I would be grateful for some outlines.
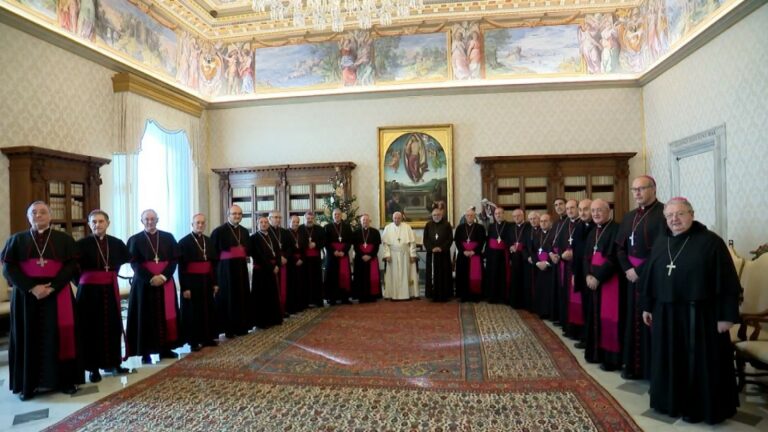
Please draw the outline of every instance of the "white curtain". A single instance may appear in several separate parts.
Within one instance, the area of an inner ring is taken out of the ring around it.
[[[125,240],[142,228],[140,222],[140,213],[143,209],[139,202],[139,155],[142,150],[142,140],[151,124],[159,130],[172,133],[183,131],[186,136],[186,153],[182,153],[175,145],[170,145],[175,149],[171,153],[180,155],[193,166],[185,176],[184,184],[191,186],[189,193],[184,191],[184,202],[190,204],[190,210],[185,210],[175,207],[169,208],[166,212],[175,214],[186,221],[185,230],[180,232],[180,225],[173,221],[169,214],[160,214],[160,227],[177,235],[187,231],[192,214],[200,211],[205,212],[206,208],[200,208],[201,204],[207,205],[207,182],[200,188],[197,178],[206,178],[200,174],[204,168],[207,157],[202,137],[203,121],[199,118],[185,113],[150,99],[128,92],[114,93],[117,115],[116,122],[117,138],[120,150],[113,157],[113,178],[114,214],[112,218],[111,233]],[[170,177],[178,178],[181,172],[179,164],[169,163],[165,167]],[[183,192],[175,189],[167,192],[175,196]]]
[[[154,121],[149,121],[142,139],[142,149],[138,155],[137,205],[140,211],[151,208],[157,212],[159,217],[158,228],[171,232],[178,240],[189,232],[191,217],[197,207],[194,197],[197,183],[196,169],[191,157],[191,152],[185,131],[181,130],[172,131],[165,129]]]

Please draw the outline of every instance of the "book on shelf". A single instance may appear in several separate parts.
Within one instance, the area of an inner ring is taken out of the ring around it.
[[[499,188],[515,188],[520,186],[520,182],[518,177],[515,177],[511,178],[499,178],[497,183]]]
[[[65,187],[64,182],[56,181],[51,181],[53,182],[49,182],[49,193],[55,195],[63,195],[67,192],[65,192]]]
[[[528,187],[546,187],[547,185],[547,177],[526,177],[525,180],[525,186]]]
[[[257,204],[257,210],[260,211],[271,211],[275,210],[275,201],[273,200],[265,200],[263,201],[258,201]]]
[[[232,197],[235,198],[250,198],[251,196],[251,188],[249,187],[240,187],[236,188],[232,188]]]
[[[612,176],[592,176],[592,185],[595,186],[612,186],[614,183],[614,177]]]
[[[259,196],[274,196],[275,194],[275,187],[273,186],[258,186],[256,189],[256,195]]]
[[[84,185],[79,183],[72,183],[71,186],[71,195],[77,197],[82,197],[84,193]]]
[[[291,210],[304,210],[309,209],[310,204],[310,200],[308,199],[291,199],[290,202],[290,206]]]
[[[586,186],[586,176],[568,176],[564,178],[564,185],[567,186]]]
[[[310,192],[310,185],[291,185],[290,188],[290,194],[295,195],[308,195]]]
[[[334,190],[331,184],[316,184],[315,187],[315,192],[319,194],[330,194],[334,192]]]

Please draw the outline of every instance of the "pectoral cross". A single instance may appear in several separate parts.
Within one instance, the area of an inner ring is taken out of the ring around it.
[[[44,267],[46,265],[48,261],[46,260],[41,256],[36,262],[36,264],[40,266],[40,267]]]
[[[543,251],[544,250],[540,247],[538,250],[538,254],[541,254]]]
[[[105,272],[109,272],[109,269],[110,267],[107,263],[104,268]]]
[[[595,245],[593,248],[593,253],[596,253],[598,249],[598,245]]]
[[[497,243],[501,243],[501,238],[499,235],[497,238]]]
[[[634,246],[634,233],[633,231],[629,237],[630,242],[631,246]]]
[[[676,267],[673,262],[669,262],[671,263],[666,266],[668,269],[668,276],[672,276],[671,275],[672,270],[676,268]]]
[[[572,237],[569,237],[568,241],[569,245],[572,245],[573,239]]]
[[[342,241],[342,237],[340,235],[338,238],[339,243],[343,242]]]
[[[155,254],[154,261],[157,265],[159,262],[159,257],[156,255]]]
[[[435,240],[436,240],[440,237],[439,236],[436,232],[435,236]]]

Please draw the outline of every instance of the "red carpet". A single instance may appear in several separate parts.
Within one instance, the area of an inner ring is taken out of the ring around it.
[[[572,430],[636,431],[640,430],[620,405],[585,372],[563,344],[539,319],[501,305],[384,301],[308,311],[273,329],[258,332],[191,355],[148,378],[83,409],[48,429],[56,431],[117,429],[128,430],[398,431],[403,430],[483,431]]]

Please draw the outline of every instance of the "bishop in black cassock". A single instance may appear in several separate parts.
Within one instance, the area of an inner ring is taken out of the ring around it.
[[[198,214],[193,217],[192,231],[179,241],[179,279],[181,295],[181,319],[183,340],[190,345],[191,351],[197,351],[202,346],[215,346],[218,333],[215,311],[214,296],[218,290],[216,274],[216,260],[218,253],[211,239],[204,234],[206,222],[204,215]]]
[[[483,252],[486,240],[486,231],[482,224],[476,222],[476,211],[471,207],[465,214],[464,222],[458,225],[454,233],[454,241],[457,253],[456,260],[456,295],[463,301],[479,301],[483,294]]]
[[[239,224],[243,216],[242,208],[234,204],[228,211],[228,221],[212,231],[211,240],[215,249],[219,252],[216,269],[217,282],[219,290],[215,297],[216,309],[216,318],[218,322],[217,332],[226,334],[228,338],[246,334],[254,324],[253,311],[249,310],[250,292],[250,283],[248,269],[248,258],[249,230]]]
[[[325,231],[319,226],[314,223],[315,215],[311,212],[305,213],[305,223],[300,227],[300,231],[303,232],[307,239],[307,245],[304,254],[306,282],[306,287],[309,305],[318,306],[323,306],[323,299],[325,295],[322,274],[323,274],[321,253],[325,246]]]
[[[360,302],[367,302],[374,301],[381,297],[381,275],[378,254],[381,243],[381,236],[378,229],[370,227],[370,216],[364,213],[360,218],[361,228],[354,232],[352,241],[355,253],[354,262],[354,279],[353,283],[354,293]]]
[[[179,313],[177,292],[173,276],[177,267],[177,242],[171,233],[157,230],[156,226],[158,219],[154,210],[145,210],[142,214],[142,219],[145,229],[129,238],[127,244],[131,258],[131,266],[134,272],[129,299],[126,334],[127,338],[127,356],[141,355],[144,363],[151,363],[150,354],[158,353],[165,358],[177,358],[176,354],[171,350],[182,345],[179,330]]]
[[[656,200],[655,183],[650,177],[644,176],[634,179],[632,188],[638,207],[625,215],[621,223],[617,240],[618,244],[617,255],[622,270],[625,274],[627,288],[626,301],[627,306],[623,356],[624,366],[623,377],[627,379],[647,379],[650,375],[650,329],[642,323],[642,310],[640,306],[639,278],[643,271],[645,262],[650,254],[654,242],[666,226],[663,214],[663,205]]]
[[[485,279],[486,297],[490,303],[507,303],[509,299],[509,292],[511,280],[511,270],[509,264],[509,249],[513,243],[513,228],[503,220],[504,213],[504,209],[498,206],[494,211],[494,222],[490,223],[487,234],[487,241],[485,249],[486,267]]]
[[[540,215],[540,229],[535,233],[527,251],[529,263],[534,265],[534,310],[541,319],[555,319],[557,303],[554,298],[557,284],[557,268],[551,257],[555,242],[555,234],[550,217],[547,213]]]
[[[735,267],[723,240],[694,219],[693,210],[685,198],[676,198],[669,201],[664,210],[668,227],[656,241],[640,280],[644,321],[651,326],[653,336],[651,344],[650,406],[656,410],[671,416],[683,416],[683,420],[690,422],[704,421],[711,424],[719,423],[734,415],[739,404],[733,362],[733,351],[728,330],[739,318],[738,306],[740,291],[740,284]]]
[[[332,213],[333,221],[324,227],[325,235],[325,266],[326,276],[325,281],[326,295],[330,304],[340,301],[347,304],[351,295],[351,266],[349,254],[352,244],[352,232],[349,224],[343,221],[340,209],[336,208]]]
[[[587,315],[585,320],[586,336],[585,360],[592,363],[602,363],[601,368],[605,370],[617,370],[621,365],[622,324],[624,297],[620,279],[615,240],[618,232],[618,225],[610,217],[610,209],[607,202],[597,198],[591,205],[593,218],[596,225],[586,239],[584,262],[585,280],[589,294],[587,301]]]
[[[510,273],[510,303],[515,309],[525,308],[524,282],[525,280],[524,273],[526,270],[525,244],[527,239],[531,237],[531,225],[525,221],[524,212],[520,209],[515,209],[512,213],[512,224],[508,227],[511,231],[511,236],[509,248],[510,253],[509,257]]]
[[[448,221],[444,219],[444,211],[440,208],[434,208],[432,212],[432,220],[425,225],[423,236],[423,243],[426,250],[426,278],[425,289],[427,296],[438,302],[449,300],[453,295],[453,279],[450,248],[453,241],[452,227]]]
[[[250,302],[250,307],[254,314],[254,324],[260,328],[268,328],[282,323],[284,317],[280,307],[280,262],[281,254],[278,243],[270,232],[269,221],[265,216],[258,219],[259,228],[256,233],[250,236],[250,245],[249,250],[253,260],[252,289]]]
[[[109,224],[109,216],[101,210],[94,210],[89,216],[89,222],[93,235],[85,237],[77,242],[78,260],[80,274],[77,295],[77,309],[81,346],[81,360],[84,368],[90,372],[90,381],[97,382],[101,379],[99,368],[111,373],[124,373],[128,371],[120,366],[123,359],[121,345],[124,334],[117,275],[121,266],[131,260],[126,244],[120,239],[107,235],[107,228]]]
[[[280,306],[280,310],[284,317],[288,317],[288,299],[293,297],[293,294],[289,294],[289,278],[288,276],[289,262],[293,254],[294,244],[293,238],[288,230],[281,226],[282,220],[282,215],[278,212],[272,212],[269,216],[270,227],[269,232],[273,239],[277,244],[277,248],[280,256],[278,260],[279,269],[278,276],[278,282]]]
[[[39,392],[58,390],[71,394],[77,391],[76,384],[82,384],[84,375],[77,362],[74,298],[69,282],[76,275],[75,242],[68,234],[50,228],[51,215],[48,206],[42,202],[35,202],[26,211],[32,229],[14,234],[8,240],[0,256],[3,263],[3,274],[12,286],[9,356],[9,380],[10,390],[24,401]]]
[[[286,308],[289,314],[293,314],[305,310],[308,306],[310,298],[310,293],[308,279],[307,275],[306,252],[308,245],[308,238],[306,230],[302,230],[300,224],[299,216],[294,215],[290,219],[290,226],[288,232],[292,246],[291,252],[288,257],[287,270],[288,279],[287,289],[288,295]]]

